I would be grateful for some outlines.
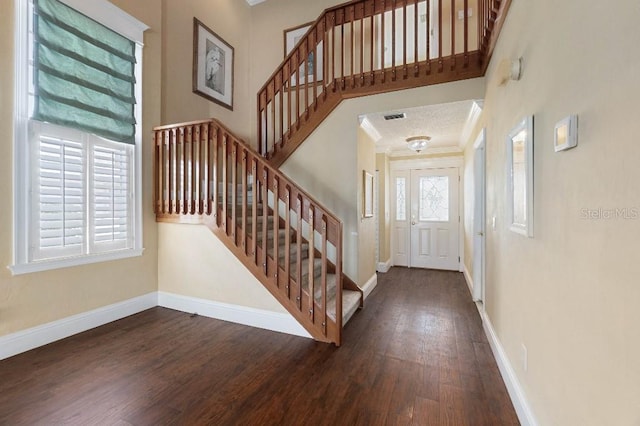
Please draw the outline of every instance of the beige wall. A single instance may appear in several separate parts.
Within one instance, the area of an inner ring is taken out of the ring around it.
[[[640,57],[635,54],[640,36],[640,8],[636,2],[627,1],[616,4],[570,0],[559,2],[513,1],[490,68],[481,126],[487,127],[487,283],[485,308],[540,425],[640,425],[640,320],[638,274],[634,267],[640,263],[640,220],[636,218],[585,218],[583,209],[640,209],[640,169],[637,164],[640,150],[636,135],[640,133],[636,104],[640,94]],[[505,167],[505,136],[517,122],[530,113],[534,115],[534,238],[526,238],[508,230]],[[553,151],[553,126],[558,120],[574,113],[579,115],[579,147],[559,154]],[[496,70],[500,59],[523,57],[522,80],[498,88]],[[522,344],[528,348],[528,371],[522,367]],[[491,228],[491,217],[496,216],[496,229]]]
[[[248,24],[250,20],[250,8],[245,1],[235,0],[162,0],[163,35],[162,88],[162,123],[166,124],[203,119],[214,117],[219,119],[240,137],[248,139],[250,135],[249,122],[249,113],[256,108],[251,101],[255,96],[256,91],[248,87],[250,64],[249,36],[251,28]],[[212,102],[192,92],[193,42],[193,17],[198,19],[234,48],[234,72],[233,111]]]
[[[358,217],[358,277],[357,284],[363,285],[372,278],[376,272],[376,242],[375,238],[376,230],[376,217],[363,217],[364,213],[364,184],[363,171],[370,173],[375,178],[375,143],[362,127],[358,127],[357,134],[357,171],[359,176],[358,183],[358,192],[357,201],[358,207],[357,211]]]
[[[156,227],[152,209],[152,156],[148,138],[144,138],[143,151],[143,186],[144,254],[140,257],[91,265],[66,268],[47,272],[33,273],[12,277],[8,269],[0,267],[0,336],[152,292],[157,291],[157,242]],[[3,59],[0,63],[0,121],[5,124],[0,127],[0,139],[4,141],[0,146],[0,192],[6,202],[0,212],[0,264],[6,266],[12,263],[13,206],[11,201],[13,190],[12,174],[13,166],[12,141],[13,103],[14,1],[2,0],[2,12],[0,16],[0,54]],[[152,126],[160,122],[161,42],[161,0],[146,0],[144,7],[139,3],[118,0],[114,3],[151,27],[145,34],[143,97],[143,135],[150,135]]]

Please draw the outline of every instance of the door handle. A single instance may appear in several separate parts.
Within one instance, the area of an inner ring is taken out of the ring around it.
[[[412,225],[416,225],[416,222],[414,221],[411,222]]]
[[[480,236],[484,236],[484,232],[478,232],[477,235]]]

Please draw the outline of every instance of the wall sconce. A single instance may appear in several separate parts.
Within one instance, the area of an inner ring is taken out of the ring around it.
[[[505,59],[500,62],[498,69],[499,86],[505,85],[511,80],[516,81],[520,80],[522,71],[522,57],[514,60],[509,59]]]

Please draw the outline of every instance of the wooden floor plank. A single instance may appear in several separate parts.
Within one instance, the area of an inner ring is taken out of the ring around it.
[[[386,274],[379,274],[378,286],[345,328],[341,348],[301,338],[159,308],[155,308],[0,362],[0,424],[17,425],[50,424],[167,425],[200,424],[233,425],[418,425],[463,424],[476,425],[519,424],[461,273],[401,268],[393,268]]]

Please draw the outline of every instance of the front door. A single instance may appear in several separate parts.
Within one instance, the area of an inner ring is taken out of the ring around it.
[[[457,168],[443,168],[439,169],[422,169],[410,171],[410,247],[409,266],[413,267],[452,270],[459,270],[459,216],[458,195],[459,177]]]
[[[392,243],[392,257],[394,266],[402,266],[454,270],[459,270],[459,168],[434,168],[430,169],[398,170],[393,173],[391,185]]]

